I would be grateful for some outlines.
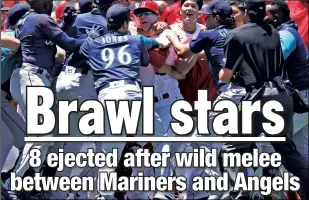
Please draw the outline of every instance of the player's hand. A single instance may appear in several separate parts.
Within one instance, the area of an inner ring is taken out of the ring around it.
[[[67,24],[71,24],[73,21],[74,17],[76,14],[77,10],[72,6],[66,6],[64,10],[63,19],[64,23]]]
[[[105,31],[103,27],[99,25],[94,25],[91,30],[87,32],[88,38],[87,36],[87,41],[90,41],[95,39],[101,36],[102,35],[104,35]]]
[[[165,22],[157,22],[157,23],[153,25],[153,30],[155,31],[156,35],[160,34],[161,33],[168,28],[168,24]]]

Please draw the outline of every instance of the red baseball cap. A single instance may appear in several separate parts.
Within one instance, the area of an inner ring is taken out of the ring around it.
[[[160,10],[158,4],[156,2],[148,0],[144,1],[143,0],[140,4],[139,2],[139,6],[134,10],[134,14],[136,15],[143,12],[151,11],[155,13],[157,15],[159,14]]]

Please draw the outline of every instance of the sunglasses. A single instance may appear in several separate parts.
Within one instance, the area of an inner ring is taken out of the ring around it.
[[[144,15],[147,16],[154,14],[154,13],[149,11],[147,12],[142,12],[135,15],[138,17],[140,17]]]

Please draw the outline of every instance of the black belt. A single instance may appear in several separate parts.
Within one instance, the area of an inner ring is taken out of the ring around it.
[[[122,80],[124,81],[124,85],[136,85],[137,82],[138,84],[138,85],[141,89],[141,86],[139,82],[138,81],[130,80]],[[111,87],[111,83],[107,83],[101,86],[96,89],[96,90],[98,94],[100,90],[105,89]],[[115,82],[117,82],[116,80]]]
[[[73,67],[75,68],[75,72],[73,73],[80,73],[86,75],[88,74],[89,70],[87,69],[81,68],[77,68]],[[64,65],[62,69],[62,71],[66,72],[66,69],[67,65]],[[69,69],[68,73],[72,73],[72,70],[71,72],[69,68],[68,71]],[[69,66],[72,67],[74,66]]]
[[[36,72],[40,74],[43,74],[44,71],[46,71],[40,68],[37,68],[37,71]],[[48,72],[46,72],[45,77],[46,78],[49,80],[51,79],[51,77]]]
[[[160,75],[161,76],[166,75],[166,73],[161,73],[155,72],[156,75]]]
[[[277,88],[277,87],[274,83],[273,81],[267,81],[265,82],[261,82],[250,84],[245,87],[248,93],[249,92],[253,90],[251,89],[259,89],[263,87],[272,88]]]
[[[46,73],[44,77],[50,81],[51,81],[51,77],[47,71],[46,69],[41,69],[43,68],[31,66],[32,67],[30,71],[34,71],[32,72],[37,73],[43,75],[44,71],[46,71]],[[26,65],[28,66],[22,66],[21,68],[26,70],[28,70],[24,68],[29,67],[30,67],[30,65]]]

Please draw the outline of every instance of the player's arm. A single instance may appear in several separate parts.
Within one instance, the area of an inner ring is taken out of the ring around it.
[[[149,50],[159,48],[160,46],[159,42],[153,39],[145,37],[141,35],[138,35],[140,39],[146,50]]]
[[[68,59],[68,65],[73,66],[77,68],[81,68],[91,66],[89,65],[84,65],[89,61],[88,57],[90,48],[89,48],[91,41],[87,41],[80,47],[79,51],[77,51],[70,55],[70,57]]]
[[[161,68],[155,68],[154,66],[154,70],[159,73],[165,73],[169,76],[177,80],[182,80],[186,78],[186,75],[182,74],[176,69],[172,66],[170,66],[165,63],[164,64]]]
[[[141,66],[143,67],[147,67],[149,65],[150,59],[149,60],[149,55],[142,40],[141,39],[140,46],[140,50],[141,54],[140,56],[141,62]]]
[[[155,49],[153,50],[149,50],[150,64],[156,68],[160,68],[164,67],[165,62],[167,58],[169,55],[169,49]]]
[[[241,44],[234,34],[231,34],[227,36],[224,46],[224,50],[225,54],[224,59],[225,60],[224,67],[220,70],[219,74],[219,78],[222,82],[227,83],[232,79],[233,75],[234,74],[238,72],[241,62],[243,58],[241,51],[237,51],[237,49],[241,49],[242,48]]]
[[[71,37],[70,37],[60,29],[58,25],[51,18],[46,15],[41,15],[35,19],[38,27],[46,37],[64,50],[73,52],[79,49],[82,44],[84,43],[85,39],[75,39]]]
[[[169,39],[170,39],[178,56],[178,58],[175,62],[176,69],[183,75],[186,75],[192,68],[198,60],[199,56],[200,56],[200,52],[202,52],[204,48],[204,45],[208,45],[209,39],[208,41],[207,33],[201,32],[200,32],[195,39],[194,39],[188,43],[184,44],[181,43],[176,35],[169,35]]]
[[[1,34],[1,47],[8,48],[14,51],[17,51],[20,46],[20,41],[17,39],[16,38],[4,35]]]

